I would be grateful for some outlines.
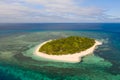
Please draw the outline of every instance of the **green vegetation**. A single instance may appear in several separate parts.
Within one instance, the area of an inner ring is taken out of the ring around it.
[[[58,39],[56,40],[52,40],[52,41],[45,44],[39,49],[39,51],[50,55],[55,55],[70,54],[74,54],[74,53],[83,51],[91,47],[95,44],[95,40],[90,38],[85,37],[71,36],[70,37]]]

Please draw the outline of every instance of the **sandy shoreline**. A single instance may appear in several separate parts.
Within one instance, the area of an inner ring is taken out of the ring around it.
[[[96,48],[97,47],[95,46],[102,45],[102,42],[100,42],[96,40],[95,39],[95,44],[90,48],[86,50],[79,53],[72,54],[64,55],[50,55],[40,52],[39,51],[40,47],[48,42],[52,41],[51,40],[47,40],[49,41],[46,41],[37,46],[34,53],[33,54],[40,57],[52,60],[54,60],[58,61],[63,62],[76,63],[81,61],[81,58],[89,54],[93,53]]]

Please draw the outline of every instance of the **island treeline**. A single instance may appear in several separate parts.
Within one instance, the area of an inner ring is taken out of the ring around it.
[[[95,44],[95,40],[90,38],[84,37],[74,36],[70,36],[70,37],[58,39],[57,40],[53,40],[43,45],[39,50],[41,52],[51,55],[60,55],[65,54],[63,55],[68,54],[72,54],[83,51],[91,47]]]

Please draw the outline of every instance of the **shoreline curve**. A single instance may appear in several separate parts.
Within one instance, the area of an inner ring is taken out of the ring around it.
[[[33,54],[42,58],[49,59],[49,60],[53,60],[61,62],[65,62],[74,63],[80,62],[82,57],[86,56],[87,55],[92,54],[98,45],[102,45],[102,42],[95,40],[95,44],[91,47],[84,51],[82,51],[78,53],[71,54],[63,55],[49,55],[42,52],[39,52],[39,48],[40,49],[42,45],[47,44],[45,43],[49,42],[53,40],[49,40],[47,41],[46,41],[37,46]]]

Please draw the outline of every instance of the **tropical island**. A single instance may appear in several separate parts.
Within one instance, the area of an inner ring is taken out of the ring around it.
[[[42,46],[41,47],[39,50],[39,52],[41,52],[51,55],[63,55],[72,54],[83,51],[91,47],[95,44],[95,40],[90,38],[85,37],[71,36],[70,37],[64,38],[53,40],[47,43]]]
[[[97,45],[101,45],[102,43],[94,39],[89,38],[85,37],[73,36],[69,36],[71,37],[57,39],[53,40],[49,40],[42,43],[43,44],[38,45],[34,53],[36,55],[40,57],[52,60],[56,60],[62,62],[80,62],[81,58],[89,54],[93,53],[93,52],[96,48]]]

